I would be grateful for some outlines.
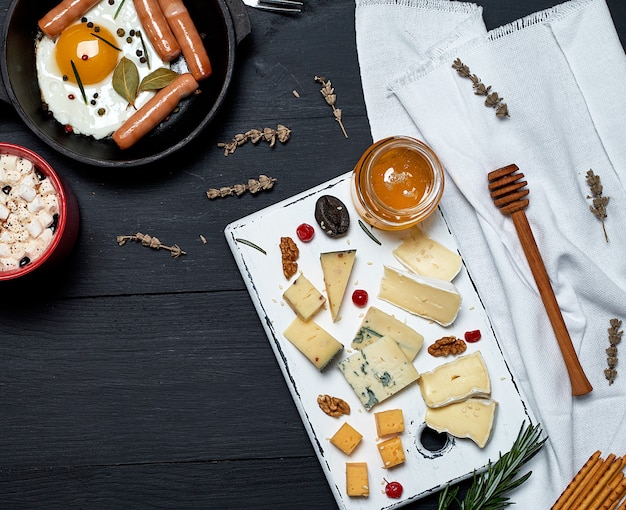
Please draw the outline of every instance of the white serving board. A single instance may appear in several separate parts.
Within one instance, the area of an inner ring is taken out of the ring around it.
[[[534,422],[509,370],[492,330],[488,317],[464,265],[453,281],[462,296],[461,309],[455,323],[446,327],[411,314],[377,298],[384,264],[402,268],[391,252],[400,244],[403,233],[371,229],[382,245],[377,245],[361,228],[350,197],[351,172],[228,225],[225,234],[316,453],[340,508],[352,510],[376,510],[400,507],[470,476],[510,449],[523,423]],[[425,337],[424,345],[413,362],[418,372],[427,371],[454,358],[436,358],[427,353],[427,346],[443,336],[454,335],[462,339],[466,331],[479,329],[483,335],[480,341],[468,344],[466,355],[480,349],[491,377],[492,398],[499,403],[491,438],[483,450],[469,439],[450,438],[442,450],[433,452],[425,448],[420,439],[426,407],[417,384],[413,384],[367,412],[337,366],[337,361],[355,352],[350,345],[367,309],[354,306],[350,296],[356,288],[368,290],[369,303],[405,322]],[[300,248],[299,269],[324,295],[325,291],[319,256],[321,252],[356,249],[356,260],[338,321],[333,323],[328,308],[322,310],[312,319],[344,344],[344,351],[321,373],[281,334],[296,316],[281,296],[297,275],[288,280],[283,276],[279,243],[282,236],[290,236]],[[373,412],[399,408],[404,411],[405,429],[401,437],[407,460],[403,465],[384,470],[376,445],[378,441]],[[315,204],[320,195],[337,196],[349,209],[351,221],[347,236],[332,238],[321,231],[314,218]],[[368,462],[370,494],[368,498],[347,497],[345,485],[345,462]],[[364,437],[350,457],[331,444],[328,440],[346,420]],[[423,226],[428,235],[456,252],[456,244],[439,210]],[[334,418],[323,413],[317,403],[318,394],[327,394],[347,400],[352,410],[351,415]],[[401,482],[405,491],[400,499],[390,499],[384,492],[385,480]],[[303,222],[315,227],[315,237],[308,244],[298,240],[295,230]],[[264,249],[266,254],[236,240],[244,239]]]

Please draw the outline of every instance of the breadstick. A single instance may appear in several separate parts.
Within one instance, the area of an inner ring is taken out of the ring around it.
[[[39,20],[38,25],[42,32],[47,36],[54,39],[59,34],[72,23],[77,20],[101,0],[63,0]]]
[[[620,472],[621,477],[614,479],[606,489],[606,497],[602,505],[601,510],[614,510],[623,496],[626,489],[626,480],[624,480],[624,474]]]
[[[132,146],[162,121],[165,117],[171,113],[178,104],[180,100],[192,94],[198,87],[198,82],[188,73],[180,75],[171,83],[159,91],[143,106],[137,111],[119,128],[113,133],[112,138],[121,149],[126,149]]]
[[[165,17],[157,0],[134,0],[134,5],[136,9],[139,19],[155,50],[161,59],[169,63],[180,55],[181,49],[165,18]]]
[[[182,0],[159,0],[159,4],[168,23],[181,48],[184,57],[187,63],[189,70],[196,80],[199,81],[208,77],[212,74],[212,69],[210,60],[200,36],[191,17]]]
[[[600,457],[601,452],[598,450],[591,455],[587,461],[581,468],[552,507],[551,510],[567,510],[570,506],[570,501],[574,501],[582,491],[588,480],[592,476],[592,472],[598,469],[602,461]]]
[[[604,485],[610,478],[606,478],[608,472],[616,464],[614,463],[616,456],[611,453],[603,463],[592,479],[590,487],[591,490],[587,492],[582,502],[575,507],[579,510],[589,510],[590,506],[599,492],[601,491]],[[607,480],[603,483],[602,483],[605,479]]]

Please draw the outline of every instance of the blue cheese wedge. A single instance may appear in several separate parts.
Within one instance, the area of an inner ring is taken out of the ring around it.
[[[398,344],[409,361],[413,361],[423,344],[424,340],[423,336],[401,321],[373,306],[368,309],[368,310],[351,344],[354,349],[361,349],[372,343],[383,336],[391,336]]]
[[[459,438],[468,438],[475,442],[480,448],[484,448],[490,438],[497,406],[494,400],[471,398],[464,401],[437,408],[428,408],[425,415],[425,423],[431,428],[439,432],[445,432]]]
[[[326,301],[326,299],[302,273],[291,285],[283,294],[283,298],[296,314],[305,321],[309,320],[312,317],[320,310]]]
[[[398,247],[393,251],[393,255],[410,271],[425,276],[450,281],[459,273],[462,266],[462,260],[459,254],[450,250],[424,233],[420,226],[415,226],[408,231],[408,235]]]
[[[321,371],[325,368],[336,355],[343,349],[343,345],[331,335],[313,321],[304,321],[300,318],[296,317],[283,333],[285,337]]]
[[[432,320],[444,326],[452,325],[458,314],[461,303],[461,296],[456,288],[451,282],[413,274],[408,272],[385,266],[384,275],[381,281],[378,297],[394,305],[424,318]]]
[[[413,365],[408,360],[394,339],[388,336],[384,336],[339,363],[339,368],[361,402],[367,410],[397,393],[418,379],[419,374]]]
[[[356,250],[347,250],[331,252],[321,253],[320,257],[320,261],[323,272],[327,296],[331,315],[333,322],[337,321],[339,317],[339,312],[354,264],[356,255]]]
[[[489,397],[491,392],[490,379],[485,362],[479,350],[471,354],[460,357],[453,361],[439,366],[431,371],[422,373],[418,381],[424,401],[428,407],[436,408],[466,400],[471,397]]]

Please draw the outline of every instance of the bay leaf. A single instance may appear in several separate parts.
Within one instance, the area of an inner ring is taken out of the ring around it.
[[[159,90],[165,87],[174,81],[178,76],[180,75],[171,69],[163,68],[159,68],[144,77],[139,86],[139,92],[154,90]]]
[[[112,83],[114,90],[122,97],[127,100],[129,104],[135,107],[135,100],[137,96],[139,87],[139,73],[137,67],[131,60],[126,57],[122,57],[122,58],[116,67],[113,74]]]

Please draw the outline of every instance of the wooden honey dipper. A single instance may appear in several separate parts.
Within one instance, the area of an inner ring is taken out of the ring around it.
[[[520,181],[524,176],[515,163],[488,173],[489,183],[488,187],[495,205],[500,209],[503,214],[511,216],[519,238],[539,291],[542,300],[563,356],[570,379],[573,396],[585,395],[593,390],[583,370],[575,351],[553,290],[543,261],[524,210],[530,204],[527,197],[529,190],[525,188],[527,181]]]

